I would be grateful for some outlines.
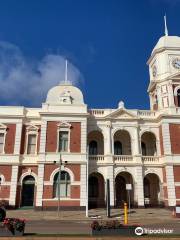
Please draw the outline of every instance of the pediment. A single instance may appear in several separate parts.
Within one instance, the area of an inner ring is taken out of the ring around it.
[[[29,131],[27,132],[32,131],[38,131],[39,129],[40,128],[35,125],[31,124],[32,125],[28,125],[26,129],[26,131]]]
[[[117,110],[116,110],[110,114],[106,116],[106,118],[110,118],[121,119],[135,119],[138,117],[132,113],[131,114],[128,110],[124,109],[119,109]]]
[[[0,124],[0,129],[3,130],[1,129],[6,129],[7,127],[5,124],[1,123]]]
[[[63,121],[62,121],[60,122],[59,122],[57,126],[61,128],[70,128],[71,126],[71,124],[67,122]]]

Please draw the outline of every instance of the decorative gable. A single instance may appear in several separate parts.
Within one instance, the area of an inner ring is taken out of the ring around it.
[[[57,124],[58,128],[71,128],[71,124],[67,122],[63,121],[62,121]]]
[[[26,129],[27,132],[38,132],[39,131],[39,127],[38,127],[34,125],[28,125]]]
[[[137,116],[131,113],[125,109],[121,109],[123,108],[119,109],[106,116],[106,118],[110,118],[121,119],[137,119]]]
[[[5,133],[7,129],[7,126],[1,123],[0,124],[0,131],[1,133]]]

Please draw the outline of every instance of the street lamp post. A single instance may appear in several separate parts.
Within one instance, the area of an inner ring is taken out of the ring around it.
[[[88,182],[89,168],[89,147],[87,147],[87,153],[86,156],[87,160],[86,164],[87,162],[86,169],[86,217],[88,217],[88,194],[89,188],[88,190],[89,187]]]
[[[61,158],[61,152],[60,154],[59,161],[58,176],[58,180],[57,178],[58,182],[58,217],[60,214],[60,186],[61,172],[62,159]],[[53,162],[56,163],[56,161]]]

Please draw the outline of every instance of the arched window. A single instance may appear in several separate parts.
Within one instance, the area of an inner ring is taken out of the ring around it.
[[[141,145],[142,155],[145,156],[147,155],[146,146],[147,145],[143,142],[141,142]]]
[[[59,176],[59,172],[56,173],[54,178],[53,189],[54,194],[53,194],[55,198],[58,198],[59,194],[59,190],[60,192],[60,197],[69,197],[70,195],[70,177],[69,173],[65,171],[61,171],[60,175],[60,179]]]
[[[93,140],[93,142],[92,140],[89,144],[89,154],[92,155],[97,155],[98,153],[98,149],[97,142]]]
[[[2,178],[0,176],[0,188],[2,184]]]
[[[177,92],[177,97],[178,103],[178,107],[180,107],[180,89],[178,89]]]
[[[122,155],[122,143],[119,141],[115,141],[114,144],[114,155]]]

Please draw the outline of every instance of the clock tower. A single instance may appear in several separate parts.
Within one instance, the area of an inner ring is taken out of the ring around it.
[[[150,100],[151,109],[154,110],[170,109],[175,109],[175,107],[180,107],[180,37],[176,36],[168,36],[167,28],[165,23],[165,36],[161,37],[154,48],[149,59],[147,63],[149,66],[150,83],[148,89]]]

